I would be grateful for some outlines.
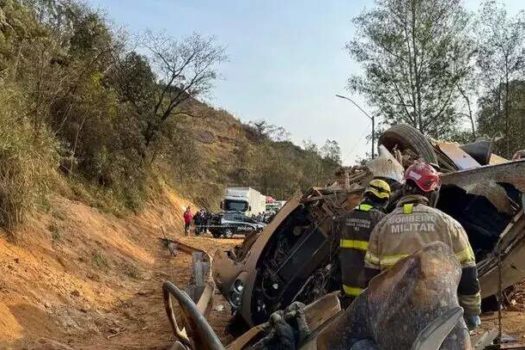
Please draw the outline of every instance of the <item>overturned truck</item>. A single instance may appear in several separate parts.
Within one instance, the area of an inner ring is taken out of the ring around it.
[[[353,167],[341,173],[340,179],[331,186],[311,189],[303,194],[299,193],[289,200],[264,231],[247,237],[241,246],[226,252],[219,251],[214,258],[214,279],[220,290],[230,303],[238,320],[252,326],[265,322],[274,311],[285,308],[295,302],[311,303],[329,293],[339,289],[337,258],[337,243],[332,235],[333,218],[356,205],[360,200],[366,183],[374,176],[388,180],[394,189],[399,189],[404,167],[416,159],[422,159],[437,166],[442,173],[442,183],[437,207],[458,220],[466,229],[477,258],[482,297],[487,298],[525,278],[525,220],[524,216],[525,160],[509,161],[492,153],[492,143],[487,140],[465,145],[441,142],[429,139],[410,126],[398,125],[386,131],[380,138],[380,157],[365,166]],[[394,193],[392,206],[397,197]]]

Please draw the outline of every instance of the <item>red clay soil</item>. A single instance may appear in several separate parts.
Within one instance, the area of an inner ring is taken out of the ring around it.
[[[521,343],[525,343],[525,280],[519,284],[515,285],[513,291],[505,293],[506,297],[505,308],[502,312],[502,329],[503,333],[511,336]],[[499,328],[498,312],[493,312],[482,315],[482,328],[476,332],[482,332]]]
[[[0,349],[166,349],[172,342],[171,331],[164,312],[161,290],[162,281],[170,280],[183,287],[189,282],[191,257],[181,252],[174,258],[160,242],[163,227],[168,236],[175,237],[182,235],[182,208],[189,203],[168,192],[164,197],[138,215],[125,218],[118,218],[77,202],[60,197],[53,198],[50,213],[36,215],[27,226],[16,232],[18,239],[15,243],[7,240],[5,235],[0,234]],[[191,237],[187,240],[206,249],[229,248],[239,240],[216,240],[212,238]]]

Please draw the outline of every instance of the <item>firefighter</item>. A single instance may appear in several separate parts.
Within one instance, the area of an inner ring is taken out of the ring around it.
[[[399,201],[396,208],[376,226],[371,235],[365,260],[365,270],[367,283],[375,275],[383,270],[388,269],[401,259],[412,254],[431,242],[440,241],[450,246],[462,266],[462,274],[458,290],[458,299],[464,310],[464,318],[469,329],[473,329],[480,325],[480,307],[481,303],[479,282],[477,276],[475,257],[467,235],[461,224],[448,215],[432,207],[436,202],[440,184],[439,174],[431,165],[417,161],[406,170],[403,191],[403,196]]]
[[[365,190],[363,199],[359,205],[351,211],[339,217],[336,221],[336,229],[340,239],[339,259],[340,263],[342,282],[342,300],[343,306],[347,306],[357,296],[366,288],[364,270],[364,259],[368,245],[370,234],[375,226],[385,215],[382,210],[388,201],[390,194],[390,187],[387,182],[379,179],[373,179],[369,183]]]

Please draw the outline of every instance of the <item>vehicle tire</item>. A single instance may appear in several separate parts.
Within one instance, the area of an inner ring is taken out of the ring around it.
[[[427,163],[438,164],[437,157],[433,147],[425,136],[415,128],[406,124],[399,124],[391,127],[382,134],[379,139],[379,144],[383,145],[390,150],[397,146],[402,151],[405,149],[410,149],[415,152]]]
[[[222,232],[214,229],[215,230],[212,230],[210,231],[213,237],[216,238],[220,238],[222,236]]]
[[[232,238],[234,233],[234,231],[230,228],[226,228],[223,232],[224,237],[227,238]]]

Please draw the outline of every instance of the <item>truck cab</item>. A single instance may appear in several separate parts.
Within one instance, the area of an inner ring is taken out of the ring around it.
[[[247,200],[242,199],[238,198],[225,198],[223,201],[223,208],[221,208],[225,211],[233,211],[246,213],[247,211],[251,211],[251,208]]]
[[[240,212],[249,217],[259,215],[265,212],[266,208],[266,197],[256,190],[249,187],[228,187],[225,191],[225,195],[223,200],[221,203],[221,208],[226,212],[230,211],[235,212]]]

